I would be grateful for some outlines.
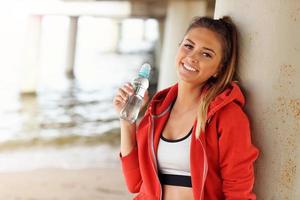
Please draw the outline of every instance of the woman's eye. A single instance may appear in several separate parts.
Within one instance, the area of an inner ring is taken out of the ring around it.
[[[184,44],[184,48],[185,47],[189,49],[192,49],[194,47],[192,45],[188,44]]]
[[[208,53],[205,53],[205,52],[201,54],[204,56],[209,58],[213,57]]]

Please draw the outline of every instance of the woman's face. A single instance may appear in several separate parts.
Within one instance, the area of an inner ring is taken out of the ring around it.
[[[222,48],[221,41],[216,33],[206,28],[193,28],[186,34],[178,50],[176,57],[176,61],[177,73],[181,81],[196,85],[201,85],[212,76],[216,75],[222,59]]]

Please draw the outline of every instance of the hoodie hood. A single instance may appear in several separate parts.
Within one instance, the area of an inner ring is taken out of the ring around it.
[[[240,88],[237,84],[236,82],[231,82],[230,86],[227,88],[214,99],[210,104],[208,110],[207,118],[209,119],[211,117],[219,110],[228,104],[232,102],[234,102],[240,106],[243,107],[245,103],[245,99],[243,94]],[[149,104],[150,113],[153,115],[160,115],[168,109],[169,109],[172,104],[175,100],[177,96],[178,90],[178,84],[176,84],[159,92],[154,96],[152,101],[150,105]]]

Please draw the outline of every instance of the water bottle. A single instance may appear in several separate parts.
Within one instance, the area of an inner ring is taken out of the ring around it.
[[[144,64],[143,64],[138,74],[138,77],[134,78],[133,82],[132,83],[134,90],[133,94],[129,97],[124,107],[121,111],[120,114],[120,118],[121,118],[130,122],[130,123],[134,123],[135,122],[137,118],[143,102],[144,95],[146,91],[149,86],[149,82],[148,80],[150,73],[151,68],[150,64],[146,63]]]

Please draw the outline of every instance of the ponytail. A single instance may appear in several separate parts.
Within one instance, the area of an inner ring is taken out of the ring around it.
[[[206,128],[208,109],[210,104],[215,98],[215,97],[226,89],[236,77],[236,70],[238,50],[237,41],[237,32],[235,27],[231,20],[229,16],[226,16],[217,20],[207,17],[198,17],[194,19],[188,28],[186,32],[194,28],[203,27],[201,28],[206,28],[218,34],[221,39],[223,52],[223,56],[217,77],[212,77],[208,79],[202,88],[202,93],[200,98],[200,102],[197,115],[196,138],[200,138],[201,132],[205,132],[205,126]]]

